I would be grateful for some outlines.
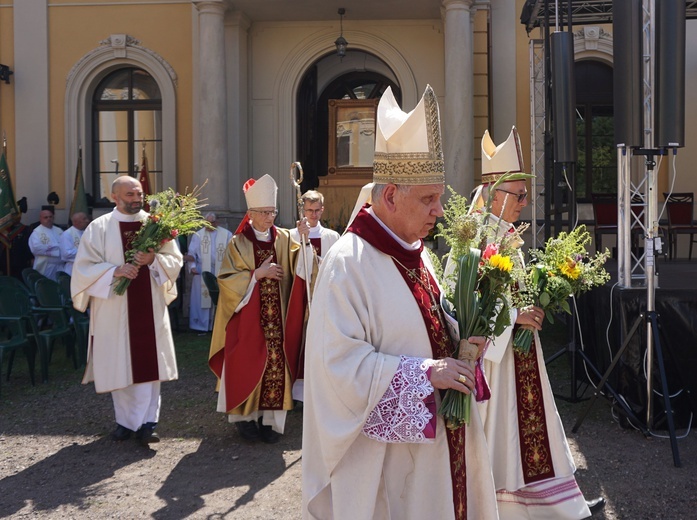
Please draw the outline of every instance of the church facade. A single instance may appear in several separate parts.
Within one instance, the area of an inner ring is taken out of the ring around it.
[[[504,141],[514,124],[520,130],[526,165],[537,168],[532,142],[539,116],[533,112],[535,93],[534,49],[537,30],[528,34],[519,19],[525,0],[403,0],[399,2],[351,1],[339,15],[338,3],[321,0],[0,0],[0,62],[13,71],[7,82],[0,82],[0,127],[7,137],[8,157],[16,197],[28,197],[28,222],[35,219],[49,192],[60,194],[56,222],[66,222],[80,153],[87,192],[91,194],[95,213],[109,210],[109,186],[115,176],[141,171],[145,155],[153,189],[173,187],[179,190],[205,183],[209,207],[222,215],[232,230],[246,208],[241,188],[245,181],[269,173],[279,185],[279,225],[291,226],[296,219],[295,188],[289,174],[294,161],[303,164],[303,189],[315,188],[326,194],[328,224],[339,228],[345,223],[360,186],[370,178],[375,107],[380,95],[390,85],[405,111],[412,110],[428,83],[433,87],[440,104],[447,184],[467,195],[479,179],[480,138],[488,128],[497,143]],[[612,97],[607,98],[612,68],[612,25],[574,26],[574,45],[581,124],[611,116]],[[697,179],[688,169],[696,161],[697,101],[686,99],[686,146],[678,152],[675,191],[696,191]],[[617,166],[586,163],[600,160],[591,153],[582,165],[589,174],[580,181],[581,218],[588,218],[590,192],[602,185],[599,173]],[[697,80],[697,24],[687,20],[687,93]],[[659,182],[667,188],[672,172],[663,164]],[[343,57],[336,50],[339,36],[348,42]]]

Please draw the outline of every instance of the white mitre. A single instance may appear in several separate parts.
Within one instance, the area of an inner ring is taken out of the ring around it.
[[[510,181],[530,178],[527,174],[519,176],[515,173],[524,173],[524,165],[520,139],[516,128],[514,125],[506,141],[496,146],[490,136],[487,129],[482,137],[481,146],[482,176],[482,184],[489,184],[495,182],[500,178],[507,174],[506,180]]]
[[[277,196],[278,188],[274,180],[270,175],[266,174],[257,180],[251,179],[246,182],[243,189],[248,209],[264,207],[276,207]]]

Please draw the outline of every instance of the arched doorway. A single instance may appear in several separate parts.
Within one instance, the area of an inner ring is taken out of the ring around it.
[[[303,165],[304,175],[302,190],[319,189],[325,196],[325,220],[329,226],[340,229],[345,225],[361,186],[372,179],[372,164],[367,166],[365,152],[362,165],[341,167],[339,172],[330,165],[337,157],[331,153],[336,147],[329,139],[336,139],[336,116],[330,109],[338,99],[344,107],[354,105],[361,114],[362,128],[372,126],[372,130],[364,132],[363,139],[371,138],[371,155],[374,148],[374,116],[378,101],[389,85],[400,103],[402,94],[395,75],[382,60],[366,52],[352,51],[341,62],[335,54],[324,56],[308,69],[301,80],[297,98],[297,156]]]

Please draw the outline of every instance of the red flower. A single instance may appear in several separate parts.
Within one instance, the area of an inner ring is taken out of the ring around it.
[[[155,215],[151,215],[150,218],[153,222],[157,223],[159,220],[160,219],[159,216]]]
[[[498,244],[492,243],[487,245],[482,255],[482,259],[487,260],[492,256],[499,253],[499,248]]]

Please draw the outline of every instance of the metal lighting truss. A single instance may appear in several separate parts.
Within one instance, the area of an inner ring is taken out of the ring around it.
[[[531,183],[532,221],[531,229],[532,233],[532,248],[538,248],[543,246],[545,242],[544,210],[545,206],[545,130],[546,126],[545,93],[546,87],[544,51],[544,42],[540,39],[531,39],[529,44],[530,60],[530,91],[531,113],[531,174],[535,176]]]

